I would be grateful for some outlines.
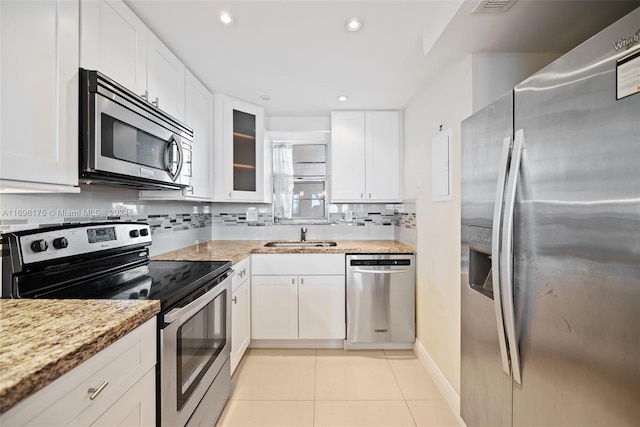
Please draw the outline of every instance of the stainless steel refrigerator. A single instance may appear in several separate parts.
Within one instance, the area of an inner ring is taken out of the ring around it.
[[[640,426],[640,8],[636,10],[515,87],[512,91],[462,122],[462,224],[461,415],[468,426]]]

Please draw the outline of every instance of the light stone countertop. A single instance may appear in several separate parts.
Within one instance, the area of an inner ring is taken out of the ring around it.
[[[320,254],[351,253],[415,253],[415,249],[411,246],[392,240],[334,240],[338,246],[326,247],[290,247],[280,248],[263,246],[270,241],[264,240],[212,240],[177,250],[153,256],[151,260],[180,261],[230,261],[235,264],[252,254]]]
[[[111,300],[86,300],[0,299],[0,415],[19,402],[42,388],[91,357],[156,315],[160,309],[159,301],[145,300],[127,301]]]

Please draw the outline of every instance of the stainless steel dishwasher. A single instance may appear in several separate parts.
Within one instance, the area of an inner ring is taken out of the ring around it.
[[[344,348],[410,348],[415,340],[415,254],[364,254],[346,255],[347,313],[347,339]]]

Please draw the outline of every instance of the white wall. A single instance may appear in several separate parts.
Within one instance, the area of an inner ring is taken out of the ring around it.
[[[275,116],[268,118],[268,130],[285,131],[309,131],[330,130],[331,128],[330,116]]]
[[[404,125],[405,198],[416,198],[417,226],[417,338],[458,393],[460,389],[460,258],[459,254],[460,224],[460,122],[472,113],[471,57],[452,57],[441,70],[411,102],[405,110]],[[452,200],[444,202],[431,202],[431,141],[438,133],[441,124],[443,129],[453,128],[451,165],[453,169]]]

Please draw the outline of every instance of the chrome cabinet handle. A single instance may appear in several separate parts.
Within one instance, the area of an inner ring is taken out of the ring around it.
[[[303,285],[304,283],[304,279],[302,278],[300,278],[300,284]]]
[[[364,193],[361,193],[361,197],[360,195],[361,199],[364,198]]]
[[[369,199],[373,198],[372,197],[370,192],[369,195]]]
[[[89,388],[87,392],[91,394],[89,398],[91,400],[93,400],[97,398],[97,397],[106,387],[109,384],[108,381],[103,382],[97,389],[95,388]]]
[[[501,287],[500,260],[500,253],[501,249],[500,240],[500,234],[502,223],[502,216],[503,202],[506,178],[508,170],[509,157],[512,141],[511,135],[503,139],[503,144],[499,166],[499,173],[495,199],[492,229],[492,245],[491,268],[495,312],[497,324],[499,343],[503,370],[509,375],[511,375],[505,330],[505,326],[502,306]]]
[[[149,94],[147,90],[145,90],[145,92],[139,96],[142,98],[146,101],[148,101],[148,96]]]
[[[237,304],[237,298],[235,295],[232,299],[232,302],[235,304]]]
[[[156,100],[151,102],[156,108],[159,108],[159,99],[160,98],[156,97]]]
[[[522,384],[519,351],[516,332],[514,305],[513,260],[513,236],[514,214],[517,184],[520,171],[520,165],[525,144],[524,139],[523,130],[519,129],[516,133],[511,157],[510,170],[505,196],[504,225],[502,229],[502,243],[503,249],[501,253],[500,268],[501,275],[503,279],[502,286],[503,293],[502,297],[506,322],[505,323],[508,341],[512,375],[514,379],[518,384]]]

